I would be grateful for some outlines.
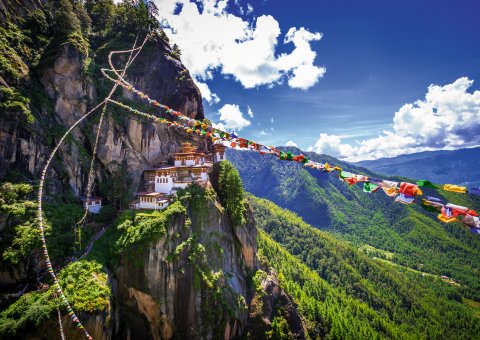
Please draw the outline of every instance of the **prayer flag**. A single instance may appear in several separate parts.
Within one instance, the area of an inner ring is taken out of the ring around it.
[[[422,195],[422,191],[420,190],[416,184],[413,184],[405,182],[401,182],[400,189],[400,193],[401,193],[408,196]]]
[[[382,189],[385,193],[387,195],[392,197],[396,195],[397,194],[397,190],[398,182],[383,180],[382,183]]]
[[[427,180],[420,180],[416,182],[419,187],[424,187],[437,188],[434,184]]]
[[[378,185],[370,182],[366,182],[364,183],[363,192],[370,193],[375,192],[381,187]]]
[[[414,202],[415,197],[411,195],[403,194],[405,193],[401,193],[396,197],[395,201],[404,204],[413,204]]]
[[[458,222],[458,221],[459,220],[454,217],[447,217],[442,214],[439,214],[438,217],[438,219],[445,223]]]
[[[467,189],[466,187],[459,186],[451,184],[445,184],[443,188],[444,190],[459,193],[466,193]]]

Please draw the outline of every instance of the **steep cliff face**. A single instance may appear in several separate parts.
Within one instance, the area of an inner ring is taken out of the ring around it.
[[[256,253],[256,229],[251,215],[244,225],[233,227],[228,216],[215,198],[204,201],[200,206],[196,203],[188,204],[185,211],[174,216],[168,226],[163,237],[153,241],[143,248],[133,258],[131,252],[125,252],[114,271],[117,279],[116,304],[120,323],[116,325],[116,337],[125,338],[134,334],[136,338],[169,339],[173,337],[187,339],[216,338],[234,338],[243,334],[247,325],[248,313],[249,280],[256,267],[256,259],[249,256]]]
[[[258,321],[250,313],[250,303],[255,295],[251,280],[257,270],[257,254],[256,229],[252,211],[246,206],[244,223],[233,226],[232,218],[221,204],[214,190],[208,186],[202,193],[182,201],[183,210],[177,211],[170,217],[162,233],[141,244],[128,247],[119,253],[116,263],[103,264],[109,274],[112,297],[108,310],[97,313],[79,313],[80,318],[90,333],[97,339],[172,339],[232,339],[248,335]],[[16,171],[28,179],[38,179],[48,156],[66,130],[100,101],[113,84],[100,78],[99,67],[107,66],[106,58],[111,49],[127,49],[126,42],[111,41],[96,50],[96,55],[84,56],[74,44],[68,42],[47,53],[48,61],[42,60],[37,66],[24,62],[26,76],[14,82],[0,77],[1,87],[28,89],[30,102],[25,104],[35,119],[27,123],[17,109],[5,109],[0,116],[0,180]],[[101,183],[110,179],[121,163],[132,181],[127,190],[133,192],[139,187],[142,171],[168,160],[184,141],[190,141],[203,150],[208,151],[208,140],[173,128],[151,123],[109,105],[101,131],[96,161],[94,190],[98,190]],[[126,78],[143,92],[190,117],[204,119],[201,95],[188,72],[169,45],[167,38],[159,33],[154,40],[149,41],[127,72]],[[84,194],[86,185],[89,165],[98,124],[98,111],[75,129],[59,150],[49,170],[46,196],[52,198],[57,193]],[[28,339],[57,338],[59,334],[54,317],[32,329],[18,325],[17,333]],[[286,297],[277,284],[269,312],[268,321],[256,335],[264,337],[271,328],[277,302]],[[0,9],[8,7],[10,14],[20,16],[38,7],[39,2],[28,0],[19,13],[12,10],[10,4],[0,0]],[[81,335],[73,328],[68,316],[63,316],[63,324],[67,338],[80,339]],[[116,98],[122,101],[138,102],[129,91],[117,90]],[[0,271],[0,284],[13,286],[12,276]],[[16,275],[25,280],[28,272],[36,272],[39,268],[26,268]],[[123,67],[125,56],[116,55],[114,62],[119,69]],[[273,296],[269,285],[264,286],[264,296]],[[120,232],[113,226],[109,226],[113,233]],[[30,255],[38,260],[38,253]]]
[[[28,126],[12,116],[0,117],[0,161],[4,170],[13,167],[29,173],[38,176],[45,161],[46,156],[64,131],[82,116],[102,98],[98,98],[98,85],[110,87],[112,83],[95,81],[84,70],[85,56],[79,53],[70,43],[62,46],[51,66],[37,70],[41,84],[53,108],[52,112],[35,102],[30,105],[37,121]],[[98,180],[107,177],[113,161],[120,163],[124,162],[130,171],[134,180],[133,190],[142,171],[168,158],[168,154],[174,152],[183,141],[196,138],[169,127],[148,123],[123,111],[119,113],[122,119],[113,119],[107,108],[107,119],[102,129],[98,152],[99,169],[96,174]],[[130,71],[131,81],[152,97],[178,110],[189,117],[203,119],[203,109],[200,93],[186,69],[179,61],[172,57],[172,52],[167,42],[157,37],[156,41],[147,43],[145,50],[137,58]],[[59,151],[59,157],[53,166],[57,177],[78,195],[86,187],[88,159],[92,149],[97,125],[86,123],[73,131],[73,135]],[[206,143],[198,140],[196,142],[206,147]],[[133,99],[127,91],[125,97]],[[56,138],[45,138],[54,134]],[[100,77],[99,73],[92,77]]]

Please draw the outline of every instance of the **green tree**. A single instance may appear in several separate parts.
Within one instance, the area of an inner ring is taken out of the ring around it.
[[[130,187],[132,183],[132,179],[128,170],[128,166],[125,162],[121,163],[115,162],[111,165],[113,166],[113,170],[111,174],[107,179],[100,184],[100,191],[103,196],[108,198],[116,208],[122,210],[126,207],[131,196],[129,192]]]
[[[172,48],[173,55],[176,59],[180,60],[180,58],[182,54],[182,53],[178,45],[175,43]]]
[[[35,214],[37,205],[35,201],[31,200],[33,197],[33,186],[23,183],[15,184],[7,182],[0,185],[0,227],[2,231],[2,236],[0,240],[0,250],[2,254],[1,263],[10,268],[22,264],[27,264],[31,253],[34,248],[39,245],[40,240],[38,230],[35,223]]]
[[[54,14],[53,23],[54,21],[54,31],[56,36],[64,38],[69,36],[71,33],[81,32],[81,23],[79,19],[75,13],[71,0],[55,0],[53,5],[55,9]]]
[[[160,26],[157,18],[158,10],[153,1],[147,1],[141,0],[137,2],[133,2],[126,0],[124,0],[117,5],[114,23],[114,31],[121,32],[128,35],[134,33],[141,35],[144,35],[158,29]]]
[[[244,193],[242,180],[238,172],[231,162],[225,160],[215,165],[213,171],[213,181],[219,195],[220,200],[225,207],[227,212],[230,216],[234,225],[240,225],[244,223],[244,213],[245,209],[244,202]]]
[[[105,33],[109,31],[112,27],[114,19],[115,10],[115,6],[113,0],[86,0],[85,7],[91,18],[92,22],[92,27],[94,32]]]

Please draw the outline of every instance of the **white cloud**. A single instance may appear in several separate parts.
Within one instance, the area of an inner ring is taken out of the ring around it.
[[[351,149],[351,146],[347,144],[341,144],[341,140],[338,136],[334,135],[329,135],[321,132],[320,137],[315,144],[315,150],[317,153],[326,154],[339,157],[347,157],[344,155],[348,154],[349,149]]]
[[[258,134],[256,135],[263,136],[267,136],[272,134],[274,130],[274,129],[272,126],[271,128],[265,129],[263,129],[254,133]]]
[[[306,151],[308,152],[312,152],[314,150],[313,146],[310,145],[310,147],[309,145]]]
[[[429,86],[424,100],[418,100],[413,103],[408,103],[402,106],[395,114],[393,120],[393,131],[385,131],[379,136],[369,139],[360,141],[353,145],[342,143],[341,138],[335,135],[321,134],[315,145],[315,152],[325,153],[352,161],[385,157],[393,157],[398,155],[429,150],[454,149],[466,147],[480,146],[480,91],[467,92],[474,82],[466,77],[461,77],[451,84],[442,86],[436,85]]]
[[[237,130],[241,130],[246,127],[252,123],[250,121],[244,118],[243,114],[240,110],[238,105],[232,104],[225,104],[219,111],[220,119],[221,123],[220,123],[224,130],[229,129]]]
[[[252,109],[251,110],[250,106],[246,106],[248,107],[248,112],[247,110],[248,117],[249,115],[251,119],[252,118],[254,117]]]
[[[293,45],[291,52],[277,55],[276,50],[281,35],[280,26],[276,19],[269,15],[254,17],[250,21],[226,12],[226,7],[228,0],[202,0],[203,11],[199,10],[200,4],[194,3],[187,0],[159,0],[155,1],[159,9],[160,19],[170,39],[182,49],[182,60],[196,79],[209,79],[213,77],[213,71],[217,70],[226,76],[231,76],[242,84],[246,88],[252,88],[261,85],[273,86],[287,80],[290,87],[295,88],[306,89],[314,85],[324,74],[327,69],[314,65],[317,53],[311,49],[311,42],[320,40],[323,34],[313,33],[302,27],[298,28],[293,27],[289,29],[283,40],[283,44]],[[247,13],[252,11],[253,7],[247,5]]]
[[[273,125],[274,121],[274,119],[275,118],[271,117],[270,121]]]
[[[209,104],[215,104],[221,101],[220,100],[220,99],[216,93],[212,93],[209,87],[206,83],[196,80],[195,82],[199,89],[202,95],[202,98],[206,100]]]
[[[291,146],[292,147],[298,147],[298,145],[294,142],[291,140],[289,140],[286,144],[287,147]]]

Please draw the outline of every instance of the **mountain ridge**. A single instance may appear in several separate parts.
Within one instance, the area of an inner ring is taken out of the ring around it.
[[[433,151],[426,151],[418,153],[407,154],[389,158],[382,158],[375,160],[368,160],[351,163],[354,165],[364,167],[376,172],[383,173],[390,176],[395,175],[416,178],[424,178],[436,183],[453,183],[461,185],[476,186],[480,186],[480,147],[453,150]]]

